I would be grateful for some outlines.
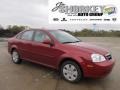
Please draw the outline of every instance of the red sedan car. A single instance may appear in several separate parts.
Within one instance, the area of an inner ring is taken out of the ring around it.
[[[105,76],[110,73],[112,69],[114,64],[114,60],[113,60],[111,55],[108,51],[103,48],[93,45],[83,42],[80,40],[69,34],[68,33],[61,30],[26,30],[21,32],[12,38],[11,37],[8,41],[8,50],[12,57],[12,61],[16,64],[19,64],[23,61],[21,60],[25,60],[50,67],[54,69],[59,70],[64,79],[71,82],[77,82],[84,77],[88,77],[97,78]]]

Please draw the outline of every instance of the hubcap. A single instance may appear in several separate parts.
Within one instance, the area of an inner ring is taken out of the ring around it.
[[[12,54],[12,58],[14,62],[17,62],[19,58],[19,57],[18,53],[14,51]]]
[[[63,69],[63,74],[66,79],[70,81],[74,81],[77,77],[78,76],[78,72],[75,66],[71,64],[68,64],[64,66]]]

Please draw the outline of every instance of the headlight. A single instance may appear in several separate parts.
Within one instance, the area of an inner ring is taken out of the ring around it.
[[[92,54],[91,57],[93,62],[101,62],[106,60],[104,56],[99,54]]]

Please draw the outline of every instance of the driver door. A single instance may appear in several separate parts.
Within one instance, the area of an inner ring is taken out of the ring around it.
[[[44,42],[43,44],[44,40],[48,40],[53,41],[51,39],[45,32],[41,31],[36,31],[34,37],[34,39],[32,45],[33,49],[32,47],[33,51],[32,49],[33,55],[33,60],[35,60],[39,63],[50,66],[53,66],[56,61],[56,59],[55,59],[59,54],[58,55],[59,50],[54,47],[56,46],[51,46],[48,44],[44,44]]]

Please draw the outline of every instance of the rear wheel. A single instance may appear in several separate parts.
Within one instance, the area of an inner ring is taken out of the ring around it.
[[[73,61],[67,61],[63,62],[63,64],[61,66],[61,74],[64,79],[70,82],[77,82],[81,80],[82,78],[82,73],[81,69],[78,64]]]
[[[15,64],[19,64],[23,61],[20,59],[20,57],[19,53],[15,50],[13,50],[12,53],[12,60]]]

